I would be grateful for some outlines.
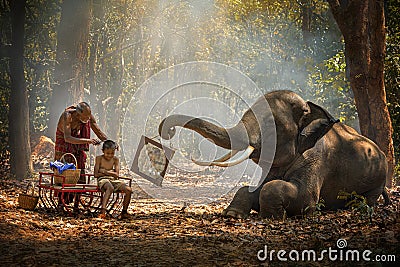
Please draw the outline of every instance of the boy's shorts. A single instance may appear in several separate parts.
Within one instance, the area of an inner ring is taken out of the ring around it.
[[[98,186],[101,190],[105,191],[103,190],[103,186],[108,182],[110,182],[114,188],[114,192],[116,192],[120,190],[125,183],[126,182],[117,179],[111,176],[103,176],[98,178]]]

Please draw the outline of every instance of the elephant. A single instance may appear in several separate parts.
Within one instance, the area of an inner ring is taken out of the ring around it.
[[[238,218],[246,218],[253,209],[263,218],[271,218],[280,219],[286,216],[304,215],[314,211],[320,199],[324,200],[325,209],[335,210],[345,208],[345,200],[338,199],[339,191],[354,192],[365,197],[368,205],[375,205],[381,193],[388,204],[390,200],[385,189],[385,183],[388,166],[385,155],[374,142],[358,133],[356,130],[333,118],[327,110],[309,101],[305,101],[295,92],[289,90],[271,91],[259,98],[244,114],[238,123],[233,128],[224,128],[203,119],[184,115],[174,114],[163,119],[159,126],[159,133],[162,139],[171,139],[176,131],[176,126],[190,129],[211,140],[218,146],[232,150],[230,154],[210,162],[195,162],[201,165],[211,165],[227,167],[237,164],[247,159],[251,159],[263,169],[263,182],[253,191],[247,186],[241,188],[237,191],[228,207],[223,211],[222,215]],[[261,148],[274,133],[276,133],[276,145],[270,168],[266,168],[261,153]],[[241,158],[235,160],[231,157],[239,151],[244,151]],[[270,130],[271,120],[275,125],[275,132]]]

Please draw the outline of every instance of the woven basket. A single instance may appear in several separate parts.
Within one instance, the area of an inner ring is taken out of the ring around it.
[[[28,185],[25,194],[19,194],[18,199],[18,203],[20,207],[26,210],[34,210],[38,203],[39,197],[34,195],[34,185],[32,182],[32,190],[31,194],[28,194],[29,183]]]
[[[80,177],[81,171],[80,169],[70,170],[64,170],[61,175],[56,168],[55,170],[54,168],[54,173],[57,175],[64,176],[65,178],[65,184],[76,184],[78,181]],[[62,161],[65,163],[64,155],[71,155],[75,161],[75,166],[77,166],[77,161],[75,156],[71,153],[64,153],[60,159],[60,161]],[[54,183],[57,184],[61,184],[63,183],[63,179],[62,177],[54,176]]]

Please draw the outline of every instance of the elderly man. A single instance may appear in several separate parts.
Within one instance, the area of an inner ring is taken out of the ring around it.
[[[86,159],[86,155],[85,151],[89,151],[89,144],[98,145],[102,141],[107,140],[107,136],[101,131],[92,114],[89,104],[85,102],[81,102],[75,106],[68,107],[62,114],[59,119],[56,132],[55,153],[54,159],[59,161],[63,154],[68,153],[72,153],[76,158],[78,167],[84,173]],[[90,138],[90,132],[91,128],[100,140]]]

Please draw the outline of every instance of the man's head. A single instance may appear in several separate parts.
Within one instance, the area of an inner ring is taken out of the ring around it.
[[[81,103],[77,104],[76,109],[78,115],[78,119],[83,123],[87,123],[90,119],[91,115],[91,110],[89,104],[85,102],[79,102]]]

